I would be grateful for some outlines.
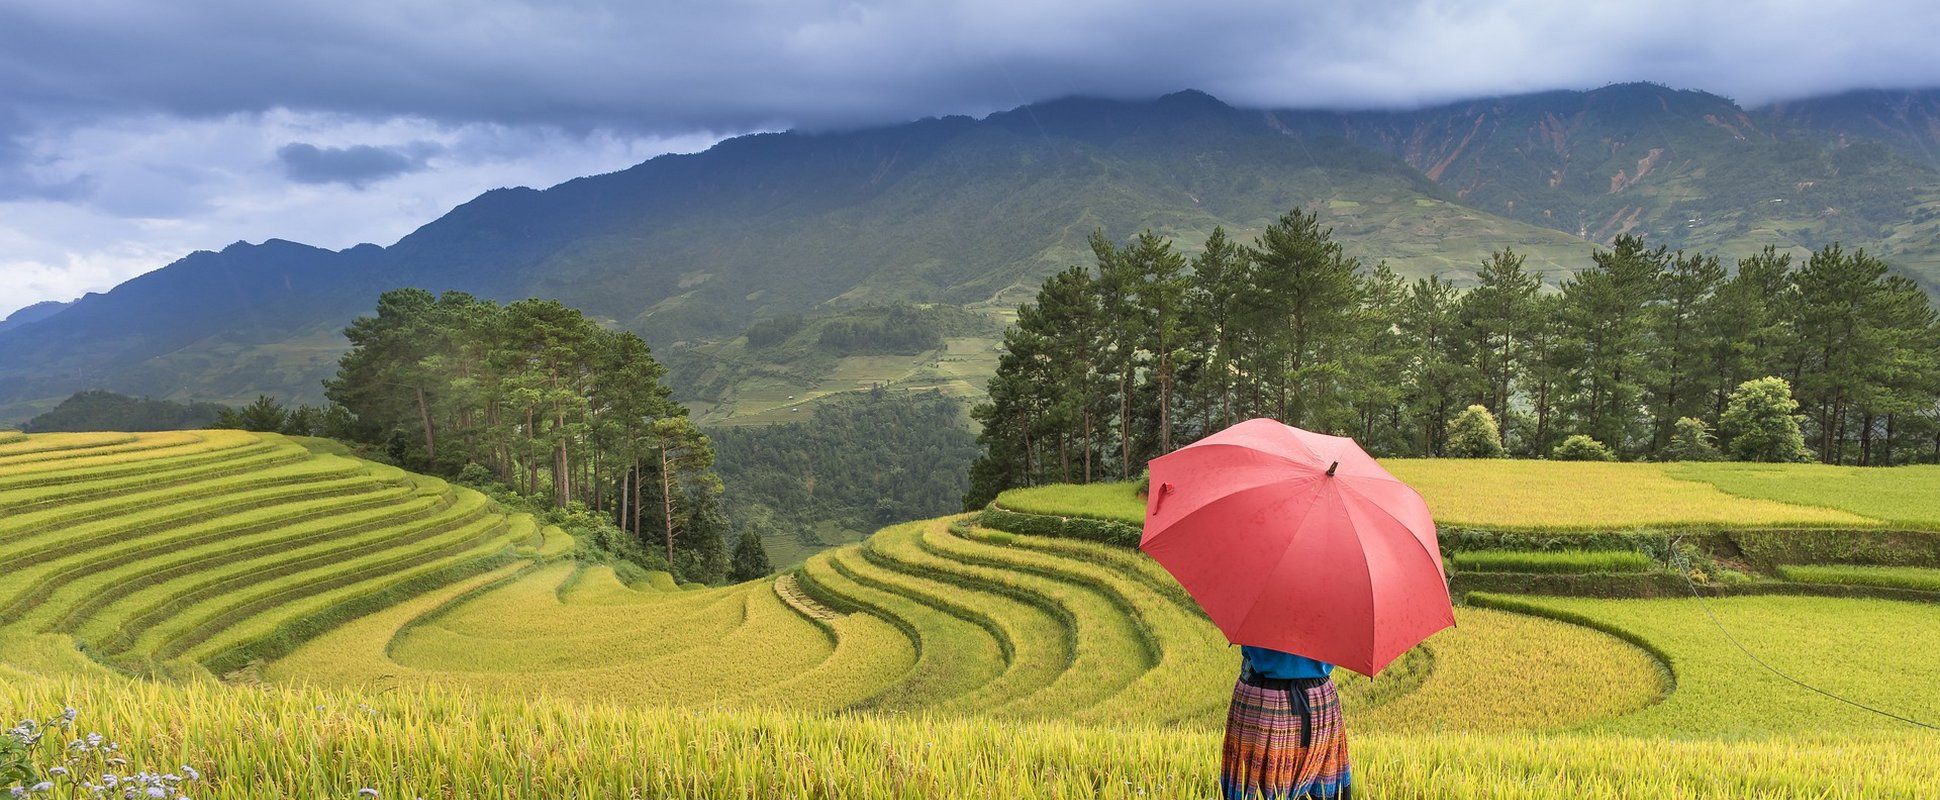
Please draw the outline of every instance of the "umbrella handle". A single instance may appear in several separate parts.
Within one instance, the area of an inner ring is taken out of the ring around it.
[[[1151,504],[1148,512],[1148,516],[1157,513],[1164,497],[1172,492],[1174,488],[1171,483],[1162,483],[1151,492]]]

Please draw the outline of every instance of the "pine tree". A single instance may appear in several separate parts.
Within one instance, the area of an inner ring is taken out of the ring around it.
[[[1406,381],[1411,390],[1405,396],[1414,413],[1414,428],[1418,433],[1414,451],[1423,456],[1441,456],[1445,450],[1444,438],[1449,428],[1449,420],[1469,373],[1454,355],[1457,339],[1456,313],[1458,297],[1452,285],[1434,276],[1414,281],[1401,307],[1398,328],[1407,345]]]
[[[736,583],[765,577],[773,571],[767,555],[759,536],[752,531],[742,533],[733,552],[728,580]]]
[[[1793,351],[1789,341],[1792,331],[1787,312],[1795,306],[1791,255],[1768,245],[1761,253],[1739,260],[1736,273],[1718,287],[1702,310],[1701,321],[1707,353],[1709,407],[1704,416],[1714,423],[1722,415],[1729,395],[1741,383],[1761,375],[1790,373],[1786,356]]]
[[[1140,234],[1125,254],[1135,266],[1139,276],[1134,294],[1135,301],[1143,313],[1141,323],[1144,335],[1140,348],[1146,355],[1147,364],[1157,396],[1158,427],[1157,452],[1170,452],[1174,447],[1173,436],[1176,386],[1179,362],[1191,337],[1191,320],[1187,314],[1187,295],[1190,283],[1186,273],[1187,260],[1172,249],[1171,242],[1148,231]],[[1142,470],[1144,458],[1135,465]]]
[[[1661,302],[1655,306],[1651,322],[1652,339],[1649,343],[1649,405],[1655,422],[1649,448],[1653,453],[1665,446],[1678,419],[1705,412],[1708,399],[1706,381],[1709,368],[1705,355],[1713,350],[1704,317],[1719,286],[1725,281],[1725,270],[1714,256],[1679,253],[1671,259],[1662,279]]]
[[[288,424],[290,414],[280,402],[267,395],[259,395],[253,402],[239,409],[224,409],[220,411],[214,425],[219,428],[272,433],[282,432]]]
[[[1316,214],[1296,208],[1282,215],[1257,238],[1248,253],[1255,281],[1248,305],[1249,323],[1263,333],[1258,374],[1266,377],[1273,415],[1290,424],[1322,431],[1351,425],[1352,410],[1338,390],[1341,376],[1340,362],[1351,348],[1364,296],[1358,261],[1345,255],[1329,230],[1320,226]]]
[[[1475,400],[1493,411],[1506,414],[1519,377],[1525,369],[1531,346],[1532,329],[1537,322],[1534,305],[1540,285],[1539,277],[1524,270],[1524,258],[1509,248],[1491,254],[1477,273],[1477,285],[1462,296],[1457,313],[1465,341],[1466,360],[1476,376],[1477,386],[1471,394]]]
[[[1621,453],[1637,444],[1645,422],[1639,412],[1649,365],[1646,348],[1650,327],[1649,306],[1657,294],[1670,257],[1666,248],[1648,249],[1640,237],[1625,235],[1617,237],[1610,250],[1599,250],[1592,255],[1593,266],[1571,278],[1563,287],[1565,331],[1576,374],[1576,390],[1568,405],[1581,431]]]
[[[1197,379],[1190,390],[1201,417],[1200,429],[1208,432],[1230,426],[1238,421],[1239,400],[1235,395],[1242,349],[1247,343],[1241,317],[1242,299],[1246,294],[1247,263],[1243,249],[1229,240],[1223,228],[1216,227],[1207,239],[1201,252],[1193,261],[1186,301],[1189,329],[1193,335]]]

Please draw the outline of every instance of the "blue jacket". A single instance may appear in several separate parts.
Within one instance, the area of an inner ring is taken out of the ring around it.
[[[1274,679],[1304,679],[1328,677],[1334,668],[1332,664],[1298,655],[1260,647],[1241,646],[1246,668],[1262,677]]]

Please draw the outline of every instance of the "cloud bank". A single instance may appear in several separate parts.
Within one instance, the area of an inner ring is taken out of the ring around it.
[[[477,192],[505,184],[554,182],[757,129],[853,127],[948,113],[978,114],[1066,94],[1143,98],[1192,87],[1247,106],[1404,107],[1495,94],[1646,80],[1722,93],[1747,104],[1860,88],[1940,86],[1940,4],[1925,2],[1646,0],[1577,3],[1548,0],[1243,0],[1192,4],[1151,0],[722,0],[718,2],[621,2],[617,0],[367,0],[262,3],[233,0],[15,0],[0,3],[0,310],[99,289],[196,248],[276,235],[338,247],[364,240],[386,242]]]

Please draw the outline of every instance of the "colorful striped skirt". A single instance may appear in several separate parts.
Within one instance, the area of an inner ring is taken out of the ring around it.
[[[1248,670],[1236,684],[1224,738],[1221,789],[1224,800],[1286,800],[1310,798],[1351,799],[1351,776],[1346,731],[1336,688],[1330,679],[1271,679],[1254,676]]]

